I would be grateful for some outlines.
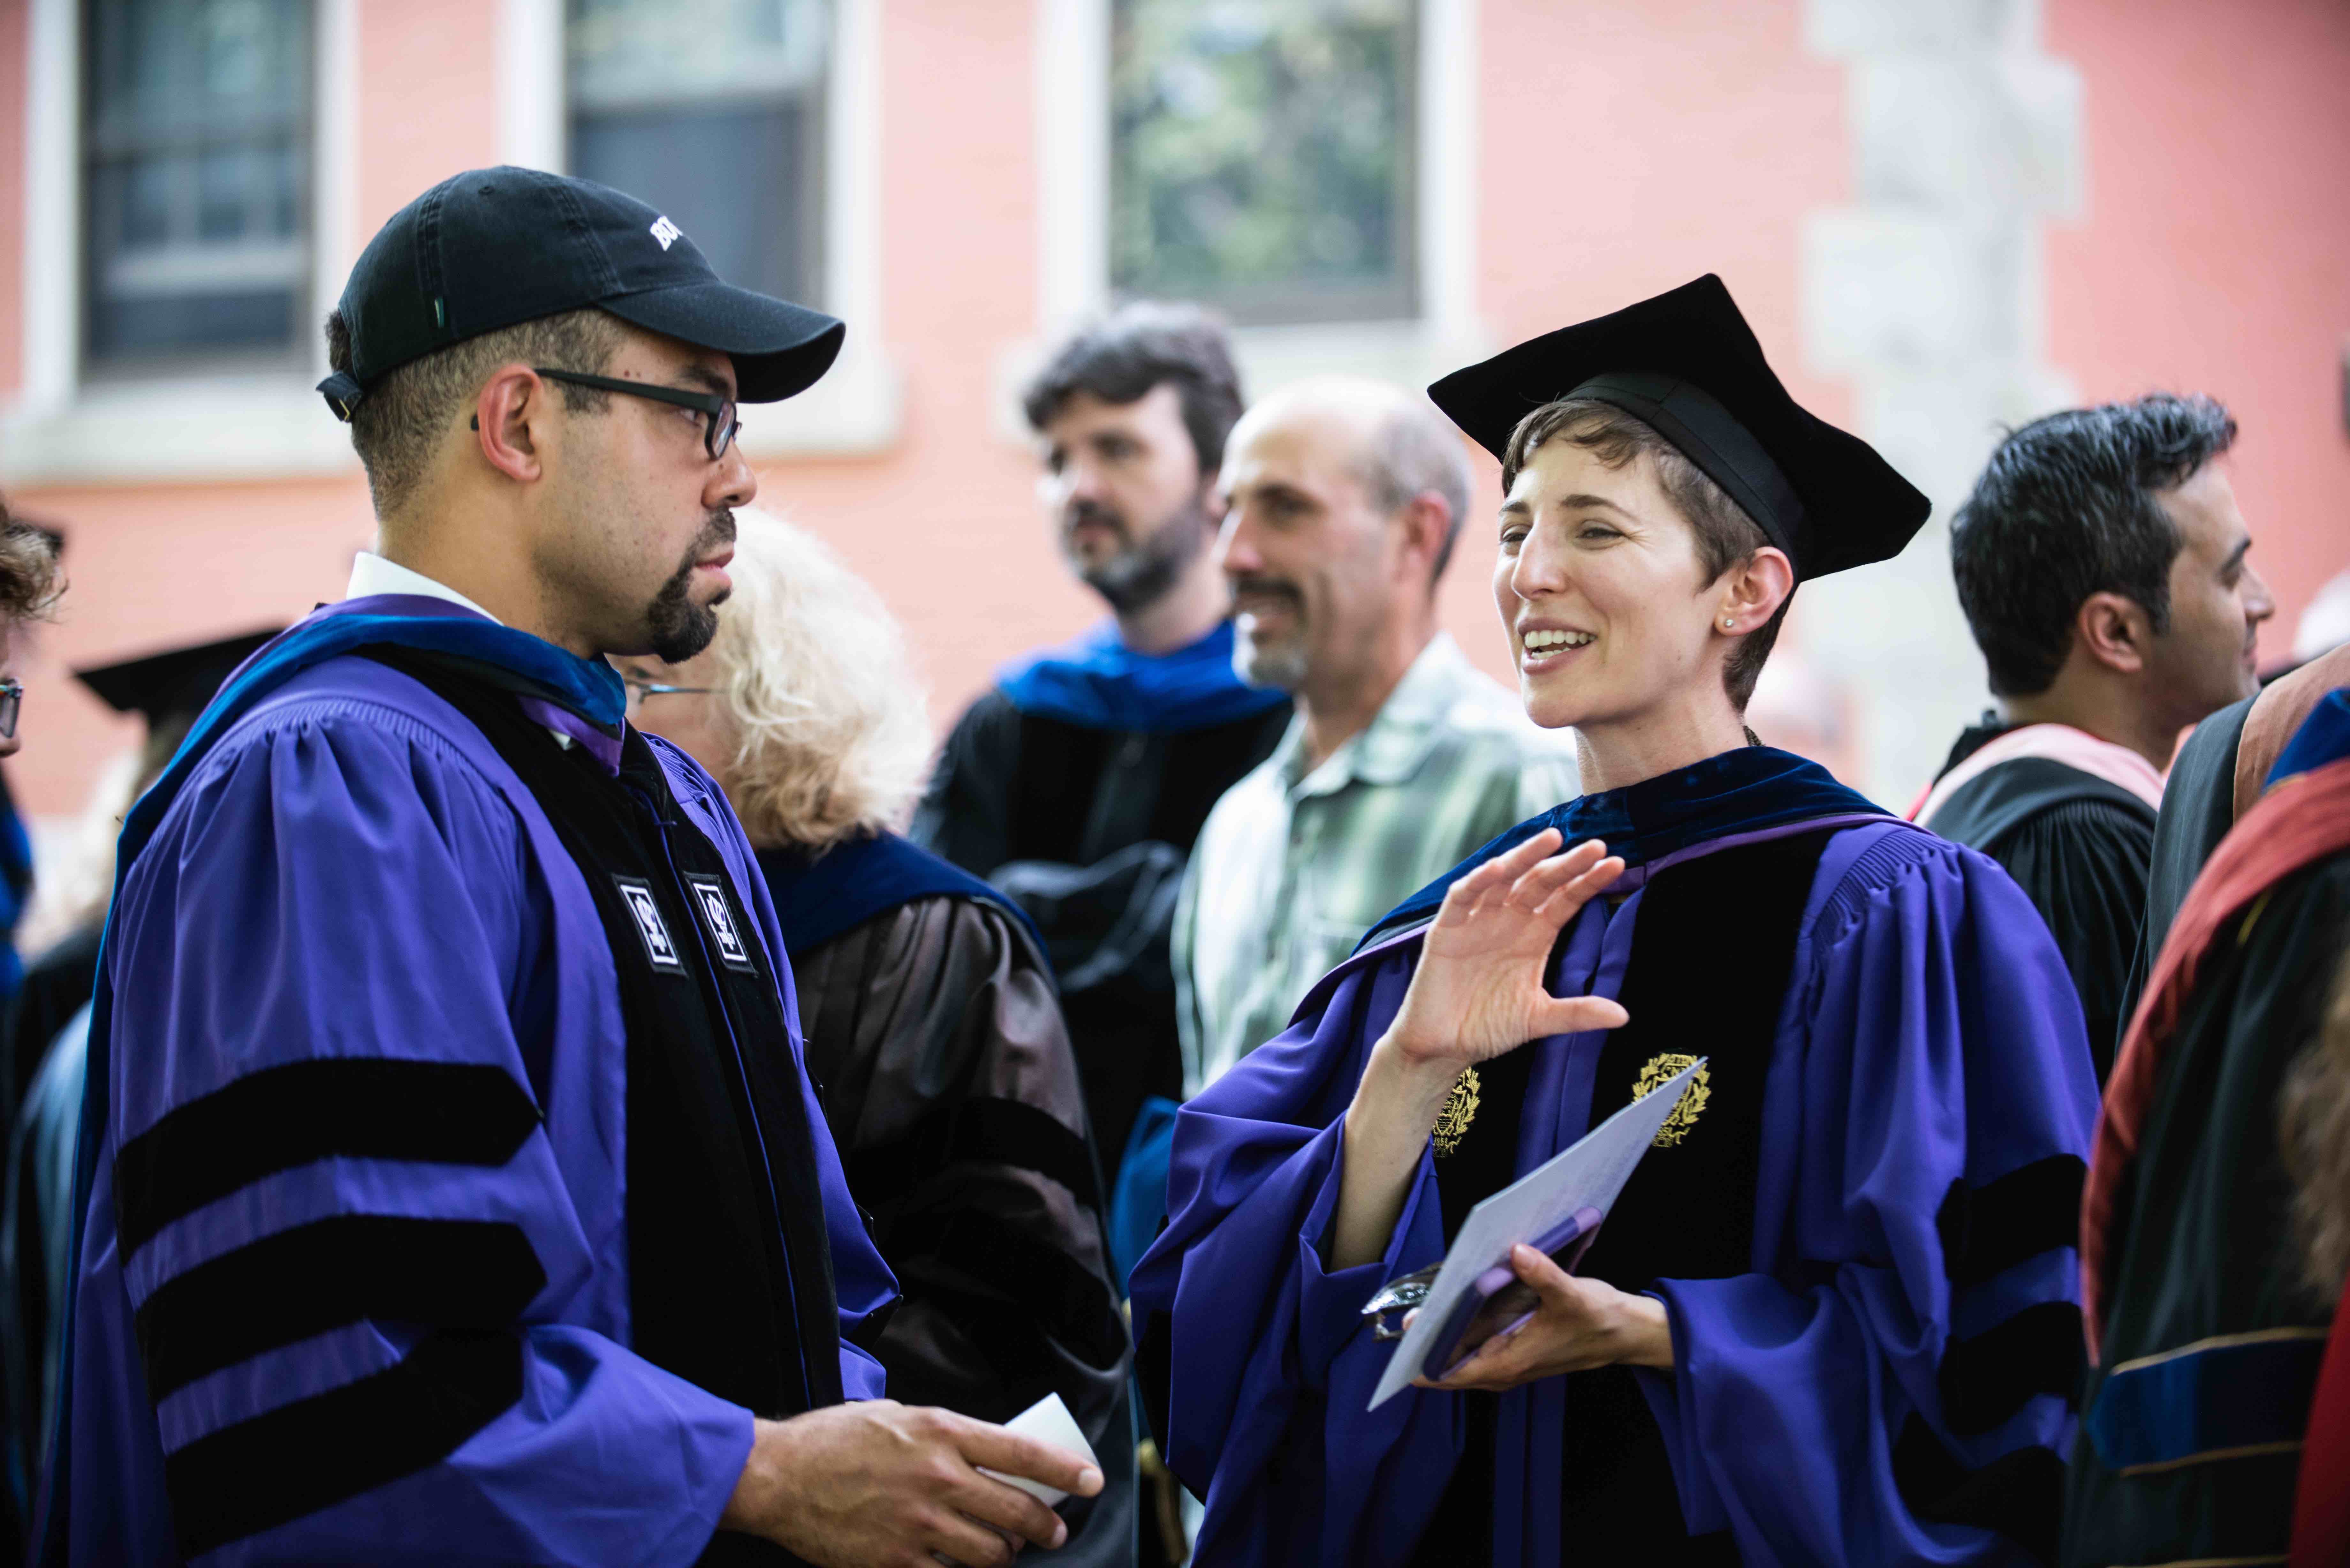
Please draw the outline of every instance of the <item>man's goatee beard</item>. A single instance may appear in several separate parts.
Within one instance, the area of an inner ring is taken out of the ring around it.
[[[682,575],[669,581],[649,607],[650,650],[655,658],[671,664],[681,663],[703,652],[714,639],[718,627],[717,607],[730,595],[723,591],[705,606],[694,606],[689,598],[691,568],[690,565]]]
[[[714,639],[718,627],[717,607],[730,596],[731,589],[723,591],[706,605],[696,606],[690,597],[696,562],[717,545],[731,545],[736,537],[736,524],[731,509],[714,513],[702,534],[687,552],[676,573],[665,582],[647,608],[650,651],[664,663],[680,664],[703,652]]]
[[[1106,562],[1080,572],[1081,579],[1101,596],[1117,614],[1131,614],[1154,605],[1174,589],[1187,569],[1209,545],[1212,535],[1203,508],[1195,502],[1178,516],[1166,520],[1157,530]]]
[[[1255,688],[1277,690],[1294,694],[1305,683],[1308,662],[1302,638],[1285,644],[1267,647],[1241,633],[1235,642],[1232,662],[1235,675],[1245,684]]]

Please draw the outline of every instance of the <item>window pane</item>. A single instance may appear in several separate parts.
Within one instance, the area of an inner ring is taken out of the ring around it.
[[[179,359],[280,358],[299,353],[308,277],[309,6],[307,0],[95,0],[88,9],[89,69],[87,111],[88,359],[97,367],[156,367]]]
[[[1216,305],[1244,322],[1389,318],[1416,313],[1413,83],[1417,16],[1411,0],[1117,0],[1112,36],[1112,285],[1121,295],[1191,297]]]
[[[829,15],[824,0],[569,0],[570,171],[636,195],[675,221],[728,281],[788,298],[813,301],[820,263],[823,83],[829,55]]]

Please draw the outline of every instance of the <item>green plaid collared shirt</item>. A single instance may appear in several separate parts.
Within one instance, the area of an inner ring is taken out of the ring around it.
[[[1419,654],[1370,725],[1303,776],[1304,725],[1295,718],[1274,753],[1220,798],[1194,845],[1171,937],[1188,1096],[1204,1087],[1250,1050],[1280,1033],[1309,987],[1345,957],[1378,917],[1503,830],[1577,794],[1572,732],[1544,732],[1526,720],[1516,695],[1472,668],[1449,636],[1440,633]]]

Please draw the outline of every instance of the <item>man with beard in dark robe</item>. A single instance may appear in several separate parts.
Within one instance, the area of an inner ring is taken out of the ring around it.
[[[1284,693],[1245,686],[1232,670],[1229,591],[1211,551],[1218,521],[1212,493],[1227,435],[1244,405],[1222,328],[1194,308],[1135,304],[1065,344],[1024,391],[1024,410],[1042,446],[1044,498],[1068,567],[1107,603],[1114,618],[1067,643],[1015,659],[957,722],[911,834],[921,846],[1001,887],[1036,920],[1055,968],[1101,1160],[1115,1172],[1146,1098],[1164,1098],[1168,1116],[1183,1081],[1168,941],[1185,861],[1209,810],[1224,791],[1272,752],[1289,719]]]
[[[2023,888],[2056,938],[2079,992],[2102,1079],[2127,1018],[2125,1002],[2143,912],[2164,775],[2181,731],[2256,689],[2255,635],[2275,605],[2246,556],[2252,543],[2220,462],[2238,431],[2228,411],[2209,398],[2157,396],[2052,415],[2011,432],[1995,452],[1951,530],[1956,587],[2000,705],[1960,737],[1913,820],[1991,856]]]

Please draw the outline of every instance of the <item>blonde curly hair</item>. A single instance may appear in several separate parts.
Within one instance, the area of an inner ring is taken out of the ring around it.
[[[875,591],[812,534],[761,512],[738,510],[732,595],[720,613],[711,685],[733,749],[726,792],[748,836],[757,845],[791,845],[819,853],[850,837],[904,826],[925,784],[933,746],[924,690],[914,675],[901,629]]]

